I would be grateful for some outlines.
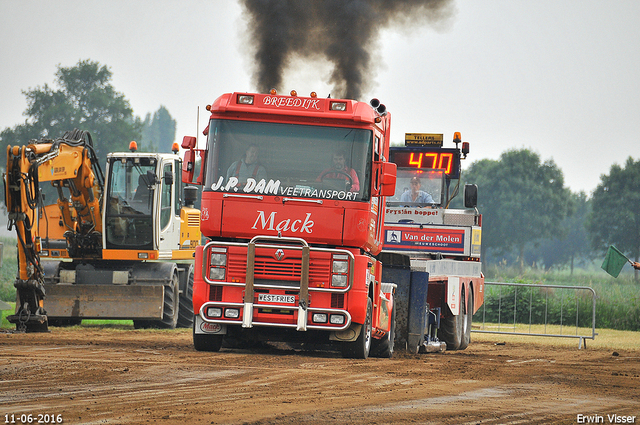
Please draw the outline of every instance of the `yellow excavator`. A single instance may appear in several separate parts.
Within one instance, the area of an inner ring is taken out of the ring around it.
[[[16,292],[16,313],[6,318],[21,331],[34,332],[47,331],[49,325],[78,325],[82,319],[131,319],[136,327],[191,327],[194,315],[192,305],[193,255],[200,242],[200,211],[194,208],[198,188],[184,185],[180,177],[182,162],[175,143],[173,153],[139,153],[135,141],[130,144],[130,152],[108,153],[105,174],[98,163],[90,133],[75,129],[56,139],[31,140],[26,146],[8,146],[4,181],[9,230],[16,229],[18,249],[18,273],[15,284]]]

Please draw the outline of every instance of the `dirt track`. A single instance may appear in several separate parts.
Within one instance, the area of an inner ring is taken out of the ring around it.
[[[90,328],[54,329],[50,334],[0,334],[0,423],[5,423],[5,415],[15,414],[16,424],[22,415],[32,414],[36,424],[39,415],[62,415],[65,424],[184,424],[251,423],[269,424],[328,423],[350,424],[385,423],[503,424],[508,423],[578,423],[579,415],[602,416],[603,423],[609,423],[608,415],[635,416],[635,423],[640,423],[640,351],[619,351],[617,357],[609,350],[554,348],[542,345],[497,345],[487,342],[474,342],[466,351],[419,355],[396,354],[392,360],[370,359],[365,361],[344,359],[332,351],[309,352],[282,346],[249,351],[223,349],[220,353],[198,353],[192,348],[190,331],[143,331]]]

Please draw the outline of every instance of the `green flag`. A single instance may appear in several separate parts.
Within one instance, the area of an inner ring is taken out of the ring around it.
[[[613,277],[617,278],[619,274],[625,263],[629,261],[625,255],[612,245],[608,250],[602,265],[601,268]]]

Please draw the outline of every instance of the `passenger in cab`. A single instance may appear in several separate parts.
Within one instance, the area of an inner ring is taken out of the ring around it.
[[[248,178],[252,178],[257,181],[268,178],[265,167],[259,164],[258,159],[259,150],[255,144],[250,144],[246,150],[244,156],[229,167],[227,171],[227,180],[231,177],[236,177],[240,185],[242,186],[246,183]]]

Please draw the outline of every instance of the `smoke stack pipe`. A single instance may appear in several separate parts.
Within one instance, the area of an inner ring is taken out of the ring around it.
[[[372,100],[371,98],[370,104],[374,110],[378,112],[378,114],[383,115],[387,114],[386,113],[386,107],[385,105],[380,103],[380,102],[377,98],[373,98]]]

